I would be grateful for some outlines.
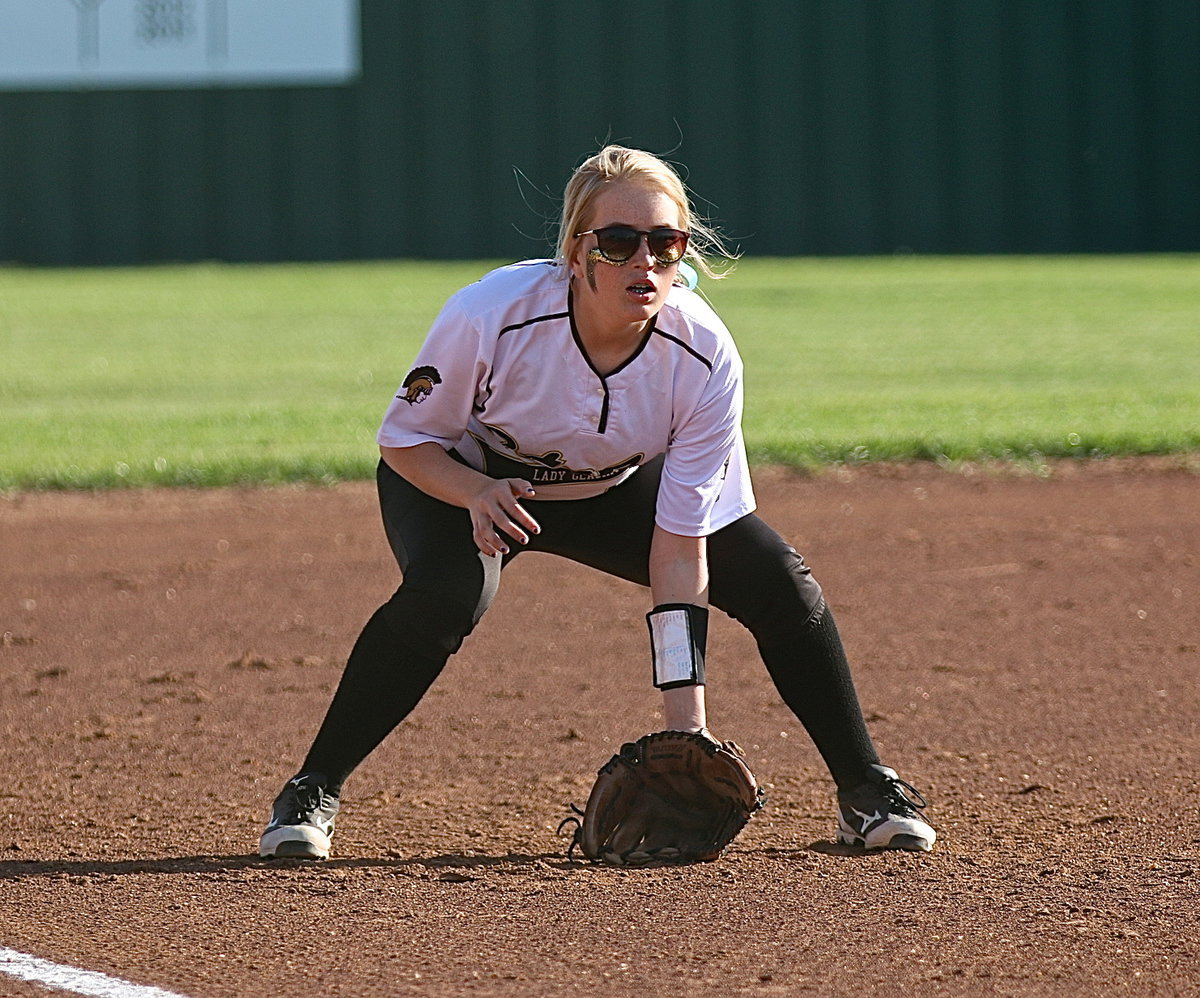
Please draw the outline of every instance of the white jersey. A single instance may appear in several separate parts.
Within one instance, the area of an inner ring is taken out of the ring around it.
[[[742,363],[728,329],[699,295],[675,286],[636,352],[616,370],[601,376],[590,363],[574,325],[567,269],[550,260],[533,260],[495,270],[451,297],[434,323],[407,378],[386,413],[377,438],[383,446],[403,448],[434,441],[493,478],[525,478],[542,500],[595,497],[635,473],[639,466],[665,452],[655,522],[666,531],[687,536],[706,536],[755,509],[741,428]]]

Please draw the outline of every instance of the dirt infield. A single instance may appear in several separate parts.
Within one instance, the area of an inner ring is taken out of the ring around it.
[[[0,496],[0,759],[0,946],[196,997],[297,995],[999,995],[1200,995],[1200,683],[1200,476],[1179,462],[1061,465],[1050,475],[883,467],[804,478],[764,471],[757,480],[763,514],[808,557],[837,611],[870,725],[885,760],[925,791],[940,839],[934,854],[863,855],[835,846],[831,785],[809,740],[778,700],[746,634],[727,618],[714,618],[710,643],[710,720],[717,735],[741,742],[771,798],[724,859],[706,866],[625,871],[568,863],[556,827],[619,742],[657,727],[647,665],[644,591],[542,554],[516,561],[492,611],[420,707],[348,783],[332,860],[315,866],[253,857],[269,801],[308,747],[360,623],[396,582],[369,487]],[[0,996],[46,994],[0,973]]]

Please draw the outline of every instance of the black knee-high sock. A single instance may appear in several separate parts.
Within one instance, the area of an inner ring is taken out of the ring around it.
[[[327,777],[330,789],[337,791],[348,776],[415,707],[444,667],[446,658],[424,658],[415,656],[384,619],[387,611],[385,607],[377,611],[365,625],[350,655],[337,691],[303,765],[303,771],[320,773]]]
[[[832,613],[823,602],[817,614],[801,627],[791,631],[785,641],[776,640],[776,647],[759,647],[779,694],[807,730],[839,788],[849,788],[863,782],[865,768],[880,761],[863,718],[846,655]]]

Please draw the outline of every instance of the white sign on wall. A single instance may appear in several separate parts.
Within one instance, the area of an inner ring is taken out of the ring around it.
[[[0,89],[80,89],[130,87],[153,88],[344,83],[356,78],[360,69],[358,0],[0,0]]]

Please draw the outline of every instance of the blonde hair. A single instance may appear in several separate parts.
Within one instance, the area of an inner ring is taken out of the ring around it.
[[[648,152],[610,144],[582,163],[574,172],[565,188],[556,257],[561,261],[569,260],[576,244],[576,233],[583,231],[600,191],[613,184],[627,182],[641,183],[663,190],[678,207],[682,228],[691,233],[684,259],[709,278],[718,279],[727,275],[731,268],[714,269],[708,258],[713,255],[731,263],[737,256],[727,249],[720,235],[693,211],[686,186],[675,170],[665,161]]]

